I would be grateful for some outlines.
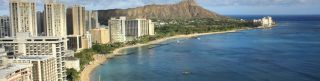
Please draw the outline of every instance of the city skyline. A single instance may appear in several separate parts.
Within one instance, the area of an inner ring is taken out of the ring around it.
[[[201,6],[211,11],[218,13],[222,15],[267,15],[265,14],[272,15],[305,15],[303,14],[310,15],[315,15],[320,14],[320,11],[316,10],[320,7],[320,5],[316,5],[320,3],[320,1],[318,0],[226,0],[222,1],[216,0],[197,0],[197,2]],[[174,3],[180,0],[152,0],[154,1],[148,0],[96,0],[58,0],[63,3],[68,7],[73,5],[78,4],[84,5],[87,9],[92,10],[98,10],[115,9],[120,8],[122,9],[127,8],[131,8],[145,5],[157,3],[157,4],[166,3]],[[9,11],[8,4],[8,0],[0,0],[0,11],[0,15],[7,15],[9,14],[8,9]],[[36,6],[37,11],[43,11],[43,4],[42,0],[36,0]]]

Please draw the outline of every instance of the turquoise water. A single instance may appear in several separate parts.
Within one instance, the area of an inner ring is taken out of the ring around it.
[[[99,74],[101,77],[101,81],[320,81],[320,19],[316,20],[296,21],[285,20],[283,19],[277,21],[279,25],[269,30],[258,29],[241,31],[240,32],[212,35],[200,36],[201,39],[176,39],[163,42],[159,45],[153,48],[149,48],[148,46],[125,50],[124,52],[130,54],[125,56],[120,56],[110,60],[100,67],[92,74],[91,79],[93,81],[98,81]],[[181,41],[177,44],[176,40]]]

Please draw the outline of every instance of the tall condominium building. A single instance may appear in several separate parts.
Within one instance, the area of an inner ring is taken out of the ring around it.
[[[77,5],[75,5],[69,8],[67,8],[67,29],[68,35],[84,35],[85,31],[85,8],[81,6]]]
[[[33,81],[58,81],[57,71],[56,68],[57,68],[56,65],[57,65],[55,57],[47,55],[26,55],[24,56],[20,56],[14,59],[12,59],[12,63],[17,64],[30,64],[34,65],[32,67]]]
[[[10,8],[10,24],[12,36],[16,36],[16,33],[19,32],[30,32],[32,36],[37,36],[37,32],[36,15],[36,9],[35,2],[32,0],[10,0],[10,4],[9,2]]]
[[[88,10],[90,11],[86,11],[86,30],[89,31],[92,29],[97,28],[99,28],[100,25],[98,21],[98,11],[94,11]]]
[[[126,24],[125,26],[126,17],[121,17],[117,19],[115,18],[111,18],[108,23],[109,27],[110,39],[111,42],[125,42],[126,40],[126,35],[125,37],[126,33],[126,28],[125,30],[126,26],[125,28]]]
[[[10,21],[8,16],[0,16],[0,38],[6,37],[7,36],[11,36],[11,33],[10,30],[11,32],[10,27]]]
[[[44,27],[44,17],[42,16],[44,16],[42,11],[37,11],[37,30],[38,36],[45,36]]]
[[[86,30],[86,20],[85,16],[86,12],[84,7],[77,5],[75,5],[67,9],[67,29],[68,39],[71,41],[68,41],[68,44],[69,48],[67,48],[72,50],[79,51],[82,49],[88,48],[92,47],[90,46],[92,42],[91,41],[90,42],[91,38],[88,38],[90,34],[85,33],[90,30]]]
[[[126,21],[126,36],[139,37],[147,35],[154,35],[154,25],[152,21],[147,19],[129,19],[127,20]]]
[[[58,81],[62,81],[66,80],[65,68],[65,64],[63,59],[61,58],[64,57],[64,56],[67,49],[65,48],[67,48],[65,43],[67,42],[66,38],[62,37],[41,37],[43,36],[35,37],[31,37],[29,33],[23,32],[25,33],[17,33],[17,35],[16,37],[6,38],[0,38],[0,46],[3,46],[14,53],[14,54],[31,55],[47,55],[54,56],[56,59],[56,65],[57,69]]]
[[[65,8],[64,4],[61,3],[47,2],[44,5],[44,31],[47,37],[48,36],[52,36],[67,37],[66,20]]]
[[[95,43],[102,44],[106,44],[110,42],[110,34],[109,36],[110,32],[109,34],[109,29],[103,28],[95,28],[91,30],[93,42]]]
[[[32,65],[30,64],[12,64],[8,65],[0,66],[0,81],[34,81],[32,75]]]

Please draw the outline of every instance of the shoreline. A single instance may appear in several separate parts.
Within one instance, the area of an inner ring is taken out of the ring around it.
[[[184,35],[179,35],[168,37],[161,38],[153,41],[148,42],[148,43],[132,45],[128,46],[126,46],[113,50],[111,54],[105,54],[107,55],[101,54],[97,54],[93,56],[94,60],[94,61],[90,62],[92,63],[88,65],[80,72],[80,81],[90,81],[91,73],[99,66],[105,62],[106,62],[110,59],[116,56],[125,55],[120,53],[122,50],[132,48],[144,46],[152,44],[155,44],[172,39],[179,38],[188,38],[200,36],[205,35],[219,34],[235,32],[245,30],[252,29],[250,28],[245,28],[241,29],[238,29],[226,31],[216,32],[203,33],[199,33]]]

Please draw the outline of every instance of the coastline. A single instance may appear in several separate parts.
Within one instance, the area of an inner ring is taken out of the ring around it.
[[[238,31],[250,29],[251,28],[244,28],[242,29],[238,29],[226,31],[218,32],[201,33],[198,33],[186,35],[179,35],[168,37],[163,38],[148,42],[148,43],[143,44],[139,44],[127,46],[115,49],[116,50],[113,50],[111,54],[107,54],[105,55],[101,54],[97,54],[92,57],[94,57],[94,61],[91,62],[91,64],[86,66],[80,74],[80,81],[90,81],[91,73],[99,66],[105,62],[106,62],[110,59],[116,56],[122,55],[124,55],[120,53],[122,50],[132,48],[144,46],[152,44],[155,44],[172,39],[179,38],[190,38],[192,37],[205,35],[218,34],[227,33],[236,32]]]

